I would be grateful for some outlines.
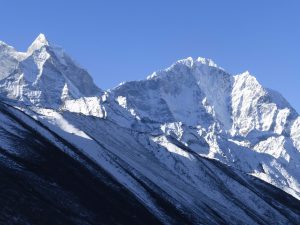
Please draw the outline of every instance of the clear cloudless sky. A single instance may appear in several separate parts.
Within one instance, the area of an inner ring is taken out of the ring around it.
[[[26,49],[39,33],[44,33],[51,42],[61,46],[78,62],[90,72],[98,86],[104,89],[112,88],[123,81],[142,79],[154,71],[167,67],[178,59],[185,58],[189,56],[195,57],[200,56],[213,59],[216,63],[232,74],[236,74],[248,70],[265,86],[277,90],[300,112],[300,0],[156,0],[53,0],[49,1],[35,0],[0,0],[0,39],[22,51]]]

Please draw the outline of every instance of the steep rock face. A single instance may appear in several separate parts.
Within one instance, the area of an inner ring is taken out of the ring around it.
[[[40,34],[28,49],[26,53],[22,53],[18,52],[11,47],[4,44],[1,45],[3,49],[0,54],[1,62],[1,67],[0,86],[1,94],[11,99],[22,101],[28,104],[40,105],[46,107],[58,107],[66,99],[72,99],[87,96],[94,96],[101,93],[100,89],[96,87],[88,73],[77,65],[61,48],[50,45],[48,41],[43,34]]]
[[[259,84],[255,77],[251,76],[248,72],[235,76],[235,80],[232,91],[232,103],[233,125],[233,133],[243,136],[247,136],[251,131],[268,132],[268,131],[279,134],[283,132],[287,135],[289,135],[288,126],[290,121],[295,119],[297,116],[296,112],[280,94],[270,89],[266,89]]]

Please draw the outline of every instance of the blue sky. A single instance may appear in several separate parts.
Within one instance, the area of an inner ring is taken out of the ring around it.
[[[136,0],[111,0],[107,1],[97,0],[53,0],[49,1],[27,0],[1,0],[0,5],[1,9],[0,18],[1,24],[0,39],[15,47],[19,50],[25,50],[39,33],[44,33],[50,41],[61,46],[86,69],[90,72],[98,86],[104,89],[113,87],[123,81],[142,79],[154,71],[168,66],[177,60],[190,56],[195,57],[199,56],[211,58],[219,65],[234,74],[249,70],[264,86],[280,91],[300,113],[300,102],[299,98],[300,78],[300,1],[296,0],[283,1],[279,0],[205,0],[187,0],[183,1],[175,0],[154,0],[150,1]]]

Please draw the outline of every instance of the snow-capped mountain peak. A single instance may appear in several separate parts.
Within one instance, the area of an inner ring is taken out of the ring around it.
[[[54,45],[50,44],[44,34],[40,34],[33,42],[28,49],[26,53],[18,52],[12,48],[6,45],[0,49],[0,94],[12,99],[35,105],[51,107],[60,107],[65,99],[76,99],[82,97],[87,97],[100,94],[101,90],[96,86],[88,72],[79,66],[67,55],[63,49]]]
[[[27,51],[28,54],[32,54],[34,51],[39,49],[44,46],[49,46],[49,42],[44,34],[40,33],[37,37],[29,47]]]
[[[189,57],[179,60],[172,65],[169,69],[177,65],[184,65],[190,67],[190,68],[195,67],[199,67],[203,66],[214,67],[219,69],[223,69],[221,67],[217,67],[219,66],[211,59],[200,57],[195,58],[191,57]]]
[[[198,57],[195,61],[195,63],[199,63],[207,65],[211,67],[221,68],[213,61],[213,60],[201,57]]]

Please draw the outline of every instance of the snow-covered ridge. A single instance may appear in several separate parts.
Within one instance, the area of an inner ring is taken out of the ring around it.
[[[172,65],[168,68],[164,70],[157,72],[155,72],[147,77],[148,80],[154,78],[165,71],[171,70],[175,67],[180,65],[190,67],[188,68],[203,66],[214,67],[216,68],[224,71],[224,69],[220,67],[211,59],[209,59],[201,57],[195,58],[195,59],[191,57],[189,57],[179,60]]]
[[[83,97],[78,99],[72,100],[66,100],[61,108],[61,110],[75,113],[79,113],[88,116],[92,116],[100,118],[104,118],[106,117],[106,113],[105,109],[102,105],[103,101],[105,101],[106,100],[100,97]]]

